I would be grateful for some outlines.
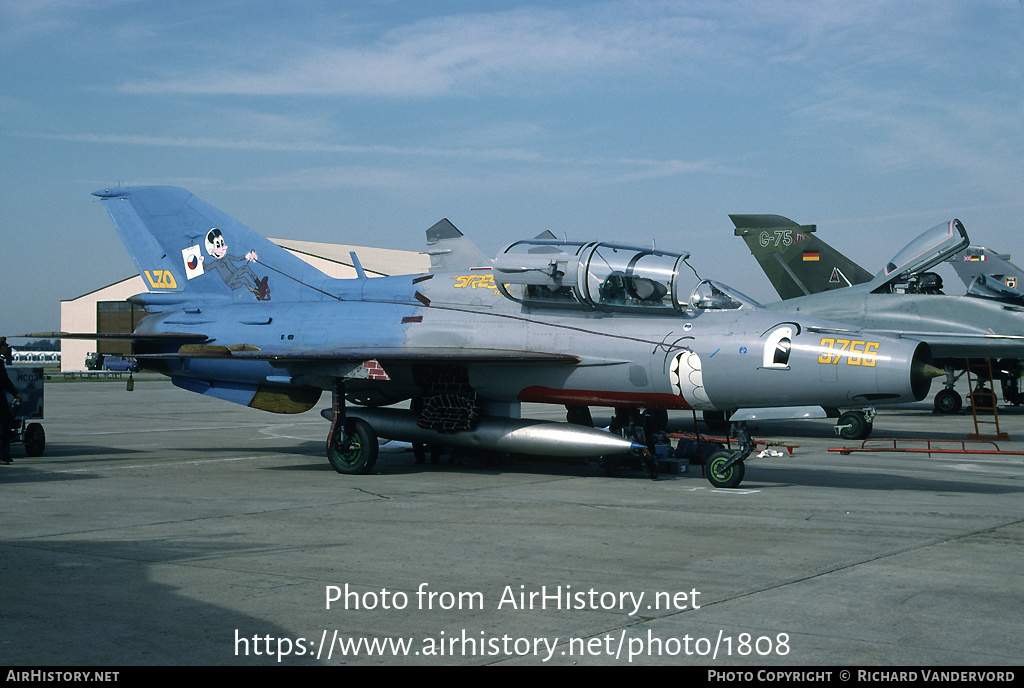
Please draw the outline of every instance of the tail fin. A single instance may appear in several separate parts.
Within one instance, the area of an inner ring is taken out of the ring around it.
[[[151,292],[149,298],[155,304],[202,302],[291,301],[322,298],[329,278],[311,266],[185,190],[173,187],[127,187],[97,191],[121,238]]]
[[[1024,271],[1011,263],[1009,254],[1001,254],[982,246],[972,245],[963,251],[950,258],[947,262],[951,263],[957,274],[967,287],[971,287],[978,274],[989,275],[1008,287],[1019,291],[1024,290]]]
[[[742,238],[783,300],[872,281],[873,275],[812,234],[817,228],[813,225],[802,226],[787,218],[776,215],[729,215],[735,226],[735,235]]]
[[[427,253],[431,260],[430,272],[454,272],[491,265],[491,259],[486,256],[446,218],[436,223],[426,231],[428,249]]]

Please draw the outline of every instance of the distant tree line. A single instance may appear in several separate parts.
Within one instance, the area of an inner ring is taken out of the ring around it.
[[[60,345],[59,340],[43,339],[31,341],[17,346],[12,345],[12,349],[20,351],[60,351]]]

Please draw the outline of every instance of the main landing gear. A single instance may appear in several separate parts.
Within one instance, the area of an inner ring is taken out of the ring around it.
[[[941,414],[956,414],[961,411],[963,404],[963,397],[954,389],[956,382],[967,372],[965,370],[959,373],[951,366],[947,365],[945,368],[945,378],[944,388],[937,393],[934,399],[934,413]]]
[[[364,474],[370,472],[374,467],[379,451],[378,439],[369,424],[359,418],[353,418],[332,426],[327,446],[328,461],[337,472],[343,474]]]
[[[934,400],[934,409],[935,413],[944,414],[954,414],[959,413],[963,404],[963,400],[961,395],[953,389],[948,388],[944,388],[937,393]]]
[[[333,418],[328,437],[326,452],[329,463],[340,474],[365,474],[373,469],[379,453],[379,444],[378,439],[371,426],[363,420],[358,418],[346,419],[343,383],[336,380],[332,390],[332,404]]]
[[[1024,395],[1019,387],[1022,370],[1020,362],[1015,359],[988,360],[982,359],[973,363],[969,360],[965,361],[965,365],[959,372],[951,365],[947,365],[945,369],[946,378],[943,389],[938,391],[934,399],[934,414],[959,414],[964,407],[964,398],[954,389],[956,382],[972,368],[977,381],[989,383],[989,389],[994,390],[995,380],[999,381],[1005,403],[1018,406],[1024,403]],[[974,397],[979,390],[975,389],[970,396]],[[969,381],[972,375],[968,375]]]

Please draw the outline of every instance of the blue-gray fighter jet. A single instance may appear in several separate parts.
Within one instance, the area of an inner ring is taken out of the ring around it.
[[[273,412],[290,413],[311,409],[326,390],[333,395],[326,455],[338,473],[370,472],[378,455],[378,438],[555,456],[612,456],[643,450],[642,423],[623,422],[621,435],[586,426],[590,406],[614,407],[622,420],[643,409],[652,422],[666,420],[668,410],[685,409],[756,413],[775,408],[774,417],[800,417],[808,407],[839,408],[924,399],[933,375],[927,345],[910,339],[858,334],[846,326],[765,309],[725,285],[702,279],[691,289],[687,254],[614,244],[538,239],[514,243],[489,261],[446,219],[428,230],[430,273],[368,278],[356,262],[357,278],[332,279],[182,188],[140,187],[96,191],[151,290],[129,299],[150,311],[129,338],[140,365],[167,375],[182,389]],[[740,449],[722,451],[709,458],[707,474],[715,486],[732,487],[740,483],[753,445],[740,422]],[[519,417],[523,401],[566,405],[573,423],[535,421]],[[410,409],[383,408],[410,399]]]

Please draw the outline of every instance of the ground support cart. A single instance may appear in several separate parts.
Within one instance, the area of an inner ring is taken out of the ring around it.
[[[28,456],[35,457],[42,455],[45,448],[45,433],[41,424],[35,421],[43,419],[43,394],[44,376],[43,367],[15,366],[7,368],[7,372],[21,398],[21,402],[13,407],[16,424],[13,440],[23,442]]]

